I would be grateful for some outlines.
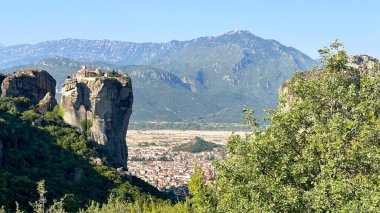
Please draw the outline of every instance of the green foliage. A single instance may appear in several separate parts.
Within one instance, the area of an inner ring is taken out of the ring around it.
[[[22,97],[15,98],[11,98],[3,97],[1,102],[0,103],[0,110],[8,111],[10,113],[14,114],[18,112],[19,111],[23,111],[31,108],[31,102],[29,99]]]
[[[242,122],[246,125],[248,125],[252,127],[253,128],[257,128],[259,127],[259,123],[258,119],[254,118],[253,116],[254,112],[253,110],[244,108],[242,111],[244,114],[244,122]]]
[[[114,168],[92,165],[90,160],[96,153],[97,157],[110,159],[100,145],[90,142],[81,134],[65,123],[59,113],[49,112],[44,115],[38,114],[34,111],[29,100],[24,98],[0,98],[0,140],[3,145],[2,163],[0,167],[0,206],[4,206],[4,210],[8,212],[16,209],[15,201],[19,203],[20,210],[33,211],[29,203],[37,203],[41,196],[36,189],[35,184],[41,179],[45,180],[44,187],[48,193],[43,195],[47,199],[45,211],[50,208],[59,209],[62,201],[57,201],[53,204],[54,199],[64,198],[64,207],[66,211],[71,212],[76,211],[91,200],[101,203],[105,202],[112,191],[126,200],[132,200],[148,197],[148,192],[151,196],[166,198],[164,194],[148,184],[134,177],[123,176]],[[106,160],[112,165],[114,161]]]
[[[199,166],[197,162],[196,161],[193,174],[189,182],[189,191],[192,196],[191,200],[190,198],[190,203],[193,211],[198,213],[215,212],[216,203],[212,194],[211,188],[207,187],[204,183],[204,176],[200,166]]]
[[[54,200],[51,206],[45,207],[47,200],[46,196],[45,196],[47,192],[45,188],[45,182],[46,181],[42,180],[37,182],[37,190],[39,195],[39,199],[36,201],[30,204],[33,208],[33,212],[38,213],[64,213],[66,212],[64,208],[64,201],[65,197],[60,199],[60,201]],[[21,212],[18,206],[16,206],[16,212]]]
[[[54,107],[53,112],[54,113],[58,115],[62,118],[64,117],[64,112],[62,108],[58,105]]]
[[[43,180],[38,182],[37,183],[37,190],[39,195],[39,199],[33,203],[30,203],[30,204],[33,208],[34,212],[39,213],[44,213],[45,211],[45,205],[47,201],[45,195],[47,192],[45,188],[45,181]]]
[[[195,153],[207,151],[209,151],[213,149],[218,147],[222,147],[223,146],[210,142],[204,140],[204,139],[197,136],[197,137],[194,138],[193,142],[182,144],[175,146],[171,149],[174,151],[182,151],[186,152]]]
[[[88,212],[91,213],[111,213],[122,212],[161,213],[188,213],[193,212],[188,202],[181,203],[181,202],[174,204],[174,205],[170,202],[158,200],[150,196],[145,198],[141,197],[138,198],[133,202],[127,200],[123,200],[119,198],[113,194],[111,194],[107,202],[103,204],[98,202],[92,201],[84,208],[81,209],[77,212],[84,213]],[[65,200],[66,196],[58,201],[54,200],[50,206],[46,206],[47,200],[45,196],[46,192],[44,181],[39,181],[37,184],[37,190],[40,196],[38,200],[29,204],[33,207],[32,211],[36,213],[65,213],[67,212],[64,207],[65,205]],[[16,202],[16,213],[23,213],[24,211],[19,210],[18,204]],[[0,208],[0,213],[5,213],[4,207]]]
[[[111,213],[120,212],[143,213],[192,213],[191,209],[188,202],[182,203],[178,203],[174,205],[168,202],[157,202],[150,198],[146,199],[139,199],[134,202],[122,201],[111,195],[107,203],[101,206],[98,202],[91,202],[87,208],[80,210],[80,213]]]
[[[106,74],[109,76],[107,77],[121,77],[122,76],[121,73],[118,72],[114,70],[110,71],[109,70]]]
[[[93,124],[91,120],[86,119],[84,120],[80,120],[80,124],[82,131],[85,136],[89,136],[88,134],[91,132],[89,131]]]
[[[299,72],[289,83],[289,98],[283,97],[281,104],[269,117],[270,124],[264,130],[255,130],[244,138],[236,135],[229,138],[227,148],[227,158],[217,164],[217,168],[218,212],[376,212],[380,207],[380,160],[379,156],[380,150],[380,74],[376,72],[360,73],[356,70],[346,67],[347,57],[340,42],[334,42],[331,46],[320,51],[325,69],[324,71],[314,71],[304,74]]]
[[[348,56],[347,55],[344,49],[344,47],[343,43],[342,43],[337,40],[336,40],[329,46],[331,47],[325,47],[317,51],[320,53],[323,65],[325,65],[325,67],[328,71],[337,72],[341,72],[347,69]]]

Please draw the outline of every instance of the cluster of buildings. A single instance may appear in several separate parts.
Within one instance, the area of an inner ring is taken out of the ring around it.
[[[196,161],[200,167],[201,166],[205,179],[205,184],[210,184],[214,178],[214,169],[211,162],[215,159],[221,159],[223,156],[223,152],[221,148],[216,148],[211,151],[198,153],[178,152],[167,150],[141,149],[129,150],[128,157],[128,169],[131,175],[137,176],[161,190],[169,191],[173,191],[177,197],[186,196],[186,188],[193,172]]]
[[[91,77],[93,77],[102,76],[103,74],[100,68],[97,68],[94,70],[89,69],[88,67],[84,65],[81,69],[77,71],[76,76]]]
[[[78,70],[75,74],[76,77],[109,77],[113,77],[109,75],[113,73],[114,73],[113,75],[117,74],[117,72],[113,71],[104,72],[99,68],[94,69],[96,70],[91,70],[91,69],[84,65],[83,65],[80,70]]]

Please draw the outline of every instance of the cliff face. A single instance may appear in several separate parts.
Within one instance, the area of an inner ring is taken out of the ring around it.
[[[106,147],[109,154],[113,157],[115,161],[126,167],[127,155],[126,135],[130,117],[132,110],[133,96],[131,79],[126,75],[122,75],[118,77],[86,77],[76,74],[65,81],[62,89],[61,106],[64,112],[64,120],[69,124],[80,129],[86,133],[89,138]]]
[[[2,94],[2,92],[1,85],[6,76],[0,73],[0,98]]]
[[[12,74],[5,76],[0,76],[1,90],[1,97],[21,97],[21,96],[29,98],[36,107],[36,110],[42,113],[53,110],[53,109],[57,104],[55,97],[56,80],[47,72],[43,70],[33,69],[23,69]]]

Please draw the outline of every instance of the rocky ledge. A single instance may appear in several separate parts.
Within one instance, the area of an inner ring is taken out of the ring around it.
[[[108,75],[98,75],[94,74],[89,77],[86,72],[74,74],[64,82],[62,90],[61,103],[61,107],[64,112],[64,118],[65,122],[79,129],[87,135],[89,139],[105,146],[108,154],[116,161],[126,168],[128,152],[127,154],[126,135],[130,116],[132,112],[133,96],[131,79],[125,74],[120,73],[111,77]]]

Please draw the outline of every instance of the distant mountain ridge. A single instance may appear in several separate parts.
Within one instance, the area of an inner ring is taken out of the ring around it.
[[[256,36],[248,31],[234,30],[219,36],[202,37],[187,41],[180,41],[174,40],[167,43],[138,43],[109,40],[64,39],[41,42],[36,44],[22,44],[3,47],[0,50],[0,69],[8,68],[22,64],[30,64],[43,59],[58,56],[78,61],[93,62],[99,61],[119,65],[125,65],[148,64],[157,63],[163,57],[170,55],[173,51],[177,51],[190,46],[217,46],[226,43],[235,43],[242,47],[247,46],[252,47],[261,43],[266,42],[263,46],[272,44],[279,48],[296,53],[302,53],[295,49],[290,47],[286,47],[274,40],[266,40]]]
[[[81,65],[98,66],[108,69],[126,72],[131,76],[136,100],[132,120],[161,120],[170,121],[199,120],[217,122],[240,122],[242,117],[241,111],[243,107],[254,108],[261,118],[264,114],[262,110],[276,106],[278,99],[278,90],[283,81],[291,77],[294,70],[306,70],[312,67],[315,63],[310,57],[291,47],[287,47],[274,40],[269,40],[258,37],[247,31],[233,31],[214,37],[202,37],[187,41],[173,41],[166,43],[137,43],[103,40],[62,39],[64,40],[42,42],[34,45],[18,45],[0,48],[0,68],[5,72],[24,66],[35,67],[47,69],[57,80],[59,86],[66,76],[78,70]]]

